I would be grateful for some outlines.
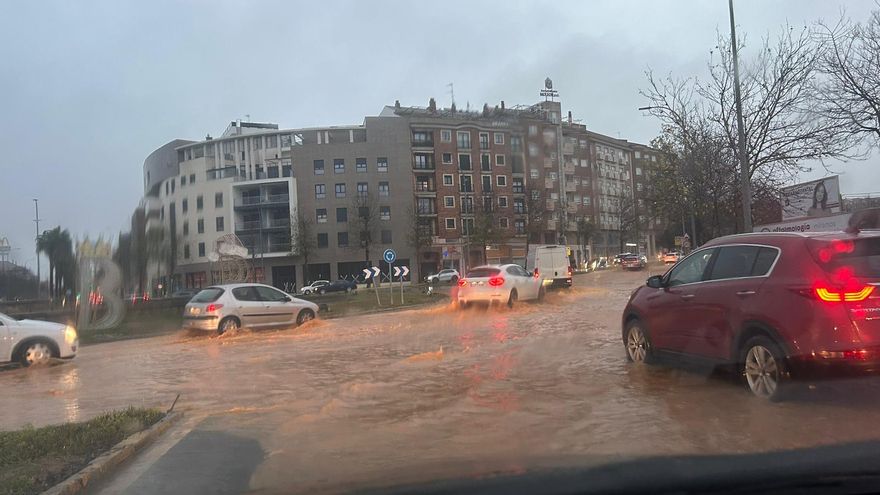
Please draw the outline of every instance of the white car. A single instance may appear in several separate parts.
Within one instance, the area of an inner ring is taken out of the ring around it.
[[[316,280],[312,284],[305,286],[300,289],[300,294],[305,295],[313,294],[318,292],[321,287],[331,284],[329,280]]]
[[[535,276],[516,264],[507,264],[503,265],[487,265],[474,268],[467,272],[466,277],[459,279],[456,300],[460,308],[465,308],[474,303],[505,304],[512,308],[518,300],[543,300],[545,292],[542,278]]]
[[[441,283],[450,283],[454,284],[458,282],[460,275],[458,271],[454,269],[444,269],[437,273],[438,274],[433,274],[426,277],[426,282],[430,284]]]
[[[317,304],[293,297],[271,286],[260,284],[239,283],[213,286],[204,289],[197,294],[186,304],[183,315],[185,327],[199,330],[214,331],[221,333],[243,327],[253,328],[282,327],[302,324],[317,317],[319,309]]]
[[[16,320],[0,312],[0,362],[19,362],[25,366],[48,363],[52,358],[73,358],[76,354],[79,345],[77,332],[74,327],[58,323],[35,320]]]

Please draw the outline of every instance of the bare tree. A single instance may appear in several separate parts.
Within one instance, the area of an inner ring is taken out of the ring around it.
[[[422,252],[432,246],[433,242],[433,237],[432,218],[427,216],[425,211],[421,211],[417,206],[411,206],[409,212],[409,229],[407,239],[409,246],[412,247],[415,255],[415,262],[413,268],[414,275],[413,280],[421,280],[422,278],[420,261]]]
[[[541,235],[546,229],[546,220],[552,217],[547,211],[544,190],[531,182],[526,185],[525,192],[525,224],[526,244],[525,248],[527,253],[532,242],[542,243]]]
[[[506,238],[505,231],[498,226],[498,217],[496,210],[495,196],[491,194],[482,195],[474,206],[474,217],[473,230],[469,233],[470,243],[480,248],[481,255],[485,264],[487,262],[486,251],[488,246],[497,245],[503,242]]]
[[[786,28],[776,40],[765,39],[753,59],[743,62],[741,84],[749,175],[751,182],[766,187],[794,178],[802,169],[801,160],[851,157],[853,140],[839,129],[839,124],[816,115],[816,84],[821,51],[810,31]],[[730,40],[721,35],[710,62],[708,80],[673,78],[657,79],[651,71],[647,72],[648,88],[640,92],[650,101],[649,112],[661,121],[663,138],[677,157],[675,167],[680,201],[677,210],[692,212],[706,195],[707,185],[720,185],[726,188],[735,178],[729,169],[736,167],[735,154],[738,138],[734,100],[733,64]],[[729,191],[713,191],[716,200],[730,201]]]
[[[880,146],[880,10],[874,10],[864,24],[854,23],[849,19],[842,17],[833,27],[819,21],[816,35],[824,48],[819,59],[818,69],[825,77],[819,84],[819,89],[816,93],[820,114],[843,132],[858,139],[868,138],[873,146]]]
[[[316,242],[312,220],[298,211],[296,215],[291,215],[291,254],[302,259],[303,275],[303,284],[310,283],[309,263],[309,259],[316,248]]]
[[[359,247],[363,249],[365,262],[369,265],[371,248],[376,241],[379,219],[379,209],[377,203],[368,192],[366,193],[358,193],[352,201],[352,208],[355,213],[355,217],[350,223],[358,243],[352,247]]]

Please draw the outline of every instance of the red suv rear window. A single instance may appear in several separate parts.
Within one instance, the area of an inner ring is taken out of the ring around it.
[[[880,278],[880,237],[869,237],[871,238],[834,240],[829,241],[823,240],[811,240],[811,251],[818,264],[827,272],[834,272],[842,268],[849,268],[854,276],[862,278]]]

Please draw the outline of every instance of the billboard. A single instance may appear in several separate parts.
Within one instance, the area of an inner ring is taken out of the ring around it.
[[[841,201],[839,187],[839,179],[836,175],[817,180],[794,185],[781,189],[782,220],[810,217],[826,217],[841,212]]]
[[[851,214],[847,213],[823,217],[809,218],[779,223],[755,226],[753,232],[826,232],[841,231],[847,228]]]

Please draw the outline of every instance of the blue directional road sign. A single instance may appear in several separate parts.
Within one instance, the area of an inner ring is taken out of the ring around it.
[[[386,249],[383,254],[383,258],[386,263],[393,263],[396,259],[396,254],[394,250],[392,249]]]

